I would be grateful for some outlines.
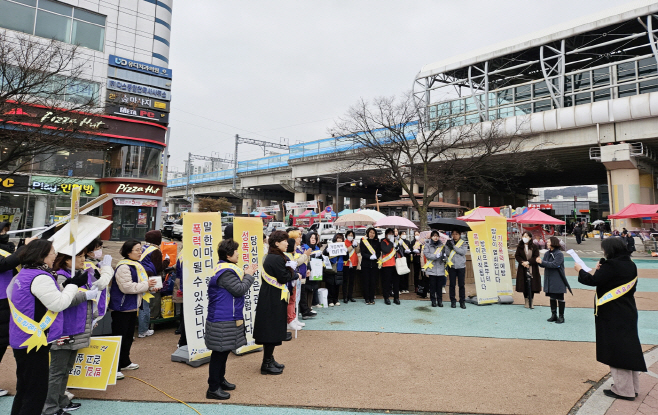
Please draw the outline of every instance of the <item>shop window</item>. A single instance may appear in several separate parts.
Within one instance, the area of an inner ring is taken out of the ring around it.
[[[160,167],[162,152],[160,148],[140,146],[116,146],[107,151],[105,163],[105,177],[128,177],[155,180],[160,180]]]
[[[32,34],[34,30],[35,9],[5,0],[0,0],[0,27],[25,33]],[[33,1],[36,5],[36,0]]]

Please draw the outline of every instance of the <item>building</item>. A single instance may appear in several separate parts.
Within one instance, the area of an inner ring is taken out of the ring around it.
[[[65,43],[78,44],[78,53],[88,60],[88,64],[78,79],[65,81],[78,86],[75,92],[93,100],[104,114],[97,117],[100,128],[80,135],[80,139],[101,141],[108,144],[102,150],[84,151],[67,150],[36,157],[29,169],[22,169],[16,174],[13,189],[0,188],[0,213],[13,219],[17,228],[39,227],[51,223],[68,214],[70,207],[70,192],[73,186],[82,186],[82,205],[100,194],[113,193],[118,197],[92,212],[113,220],[113,225],[102,235],[103,239],[122,240],[133,238],[141,239],[148,230],[159,228],[163,202],[164,177],[172,79],[169,59],[172,7],[173,0],[61,0],[2,0],[0,4],[0,30],[6,29],[11,40],[27,34],[36,41],[52,39]],[[39,109],[26,105],[18,110],[46,119]],[[79,113],[81,124],[89,114]]]

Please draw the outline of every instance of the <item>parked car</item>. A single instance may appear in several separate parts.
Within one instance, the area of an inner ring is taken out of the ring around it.
[[[168,220],[164,222],[162,229],[162,236],[168,238],[172,238],[172,234],[174,223],[174,221],[173,221]]]
[[[182,218],[175,221],[174,222],[172,229],[172,239],[177,239],[182,241],[183,229],[183,220]]]
[[[280,230],[285,231],[287,227],[286,226],[284,222],[269,222],[267,226],[266,226],[264,230],[266,235],[268,236],[273,232],[277,230]]]
[[[316,222],[309,228],[309,232],[316,232],[319,234],[321,242],[326,243],[332,240],[333,236],[340,230],[331,222]]]

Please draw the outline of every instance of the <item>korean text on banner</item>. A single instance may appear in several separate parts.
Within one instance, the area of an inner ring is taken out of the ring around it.
[[[347,255],[347,248],[344,242],[339,242],[335,243],[329,243],[327,249],[330,257],[334,258],[332,257]]]
[[[244,303],[243,315],[247,344],[235,350],[234,353],[239,355],[259,350],[263,347],[255,344],[253,336],[253,331],[257,304],[262,281],[260,274],[262,271],[263,247],[263,224],[260,218],[237,217],[233,219],[234,239],[239,245],[239,259],[237,265],[243,269],[252,264],[258,264],[258,270],[254,275],[254,282],[247,293],[245,294]]]
[[[116,384],[116,377],[118,360],[121,342],[121,336],[113,336],[111,337],[92,337],[89,346],[78,350],[75,358],[75,362],[70,372],[67,387],[72,388],[106,391],[108,385],[112,385]]]
[[[209,356],[211,352],[205,347],[205,325],[207,313],[208,297],[207,289],[209,280],[214,274],[214,268],[216,264],[216,249],[221,240],[221,215],[217,213],[183,213],[183,247],[182,251],[183,265],[183,303],[185,323],[188,343],[189,361],[195,361]]]
[[[496,282],[498,295],[501,296],[505,295],[509,296],[513,296],[513,286],[507,250],[507,221],[505,217],[499,216],[486,216],[485,221],[488,232],[488,244],[491,249],[490,253],[492,274]]]
[[[471,229],[468,233],[468,237],[473,268],[478,305],[498,303],[498,291],[496,281],[492,278],[491,265],[491,258],[490,249],[486,249],[491,246],[487,242],[487,236],[488,234],[486,222],[470,222]]]

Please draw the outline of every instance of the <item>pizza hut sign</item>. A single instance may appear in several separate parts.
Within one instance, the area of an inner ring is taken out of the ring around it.
[[[150,186],[145,187],[134,185],[125,184],[121,184],[116,188],[116,193],[125,193],[129,194],[142,193],[151,194],[155,195],[159,193],[160,188],[149,185]]]

